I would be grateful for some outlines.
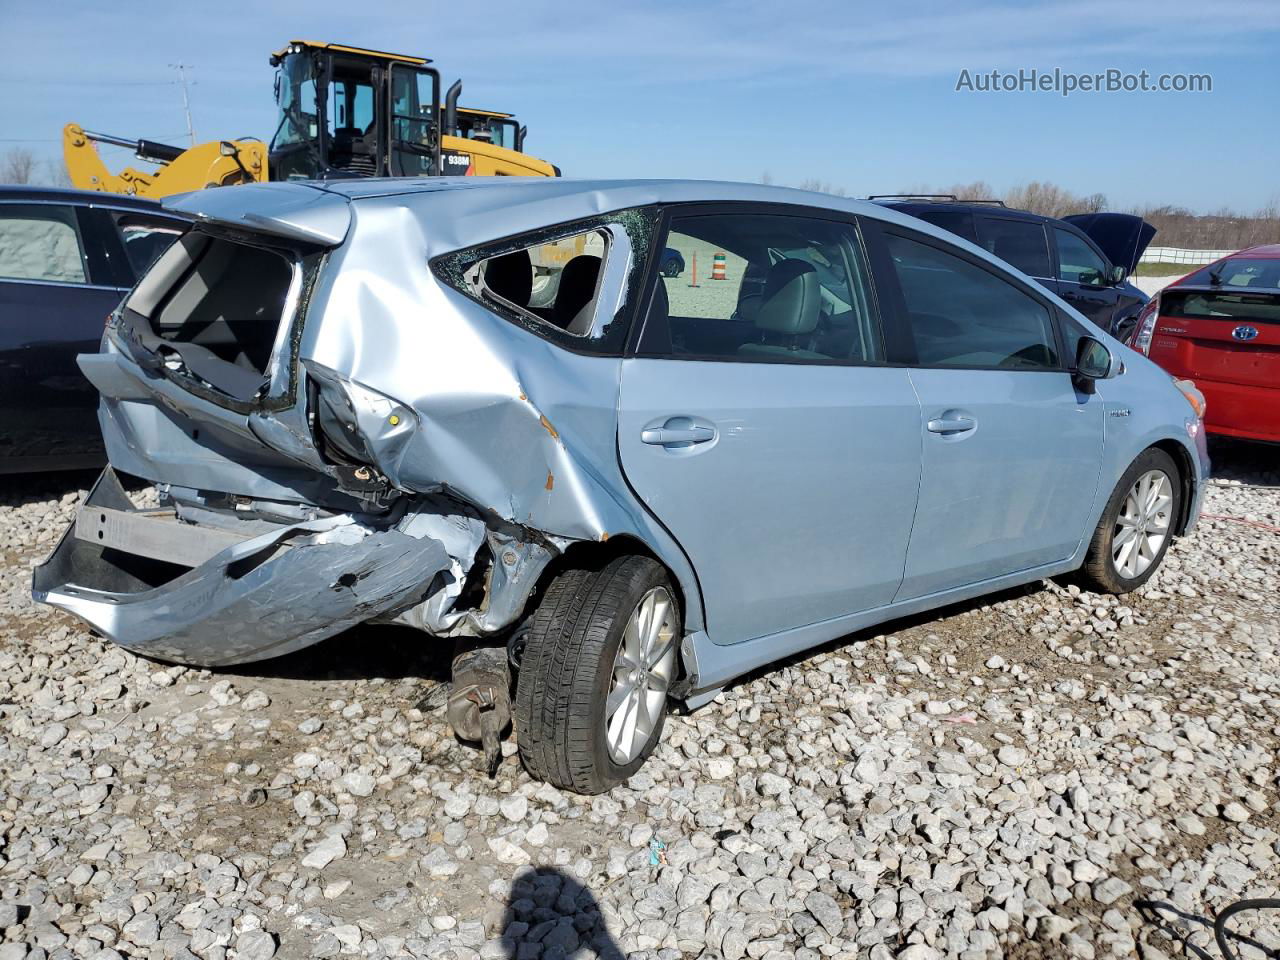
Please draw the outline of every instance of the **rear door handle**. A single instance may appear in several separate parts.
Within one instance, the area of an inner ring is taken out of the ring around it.
[[[976,421],[972,419],[963,417],[949,417],[945,416],[928,421],[927,428],[930,432],[941,434],[961,433],[973,430],[976,426]]]
[[[644,429],[641,434],[641,441],[647,444],[664,445],[683,443],[700,443],[712,440],[715,435],[714,428],[696,425],[687,427],[660,427]]]
[[[677,449],[684,449],[713,440],[717,434],[714,424],[704,418],[685,415],[676,415],[656,419],[644,425],[641,432],[641,441],[646,444],[662,446]]]

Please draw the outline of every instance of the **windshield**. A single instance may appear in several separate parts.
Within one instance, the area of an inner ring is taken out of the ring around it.
[[[438,81],[434,71],[394,64],[391,71],[391,175],[396,176],[427,176],[436,174],[438,140],[437,125]]]
[[[315,77],[312,57],[306,53],[290,53],[281,62],[277,79],[277,104],[280,114],[275,134],[271,143],[271,149],[306,142],[314,142],[318,136],[318,115]]]

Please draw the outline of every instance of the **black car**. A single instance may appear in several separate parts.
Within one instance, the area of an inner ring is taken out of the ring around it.
[[[1154,227],[1135,215],[1114,213],[1081,214],[1058,219],[1006,207],[1000,202],[963,202],[951,197],[875,197],[870,199],[954,233],[1004,260],[1058,295],[1102,329],[1122,339],[1132,329],[1139,311],[1149,298],[1128,280],[1156,231]]]
[[[189,222],[163,210],[156,202],[96,192],[0,185],[0,473],[91,467],[106,462],[97,419],[98,393],[77,368],[76,354],[97,352],[106,319],[145,268],[187,228]]]

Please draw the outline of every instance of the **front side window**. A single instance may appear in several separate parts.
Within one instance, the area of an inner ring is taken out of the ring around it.
[[[980,266],[931,245],[889,233],[886,240],[905,303],[920,365],[934,367],[1017,369],[1059,369],[1059,359],[1049,310],[1033,297]]]
[[[499,315],[546,339],[580,352],[620,355],[625,345],[627,307],[637,299],[643,276],[643,252],[647,250],[657,223],[658,211],[640,207],[500,240],[434,258],[432,268],[441,279]]]
[[[673,217],[660,264],[656,264],[659,288],[650,307],[639,350],[646,355],[765,362],[878,362],[884,356],[868,267],[857,230],[852,224],[801,216],[737,213]]]
[[[1055,227],[1054,231],[1057,241],[1059,257],[1059,279],[1089,286],[1102,286],[1105,282],[1108,266],[1087,243],[1074,233]]]
[[[83,284],[88,281],[79,233],[73,208],[48,205],[0,205],[0,278]]]
[[[1043,278],[1050,277],[1049,259],[1044,227],[1034,222],[986,217],[977,217],[977,230],[979,245],[996,257],[1002,259],[1029,276]]]

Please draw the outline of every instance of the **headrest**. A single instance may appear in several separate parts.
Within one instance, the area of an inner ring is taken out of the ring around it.
[[[485,266],[484,281],[487,288],[497,295],[518,306],[527,307],[532,294],[533,269],[529,252],[524,249],[490,259]]]
[[[767,276],[762,300],[754,322],[757,329],[787,335],[801,335],[811,333],[818,325],[820,313],[820,286],[816,270],[811,264],[799,259],[784,259],[773,266]]]
[[[578,334],[586,332],[577,328],[585,321],[579,315],[582,310],[594,297],[602,261],[599,256],[584,254],[576,256],[567,263],[561,273],[553,313],[552,321],[562,328]]]

